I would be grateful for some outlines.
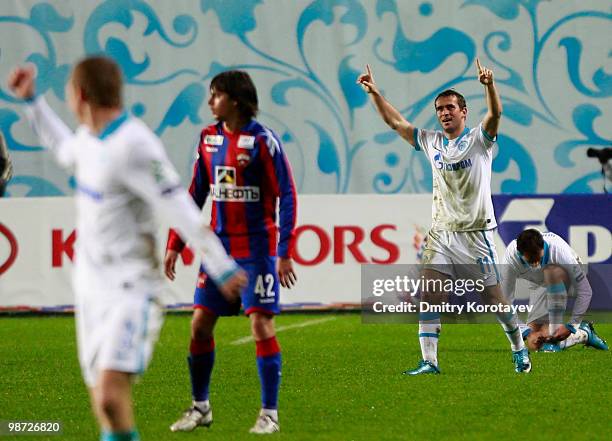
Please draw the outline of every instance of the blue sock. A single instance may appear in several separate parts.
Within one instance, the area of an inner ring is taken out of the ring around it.
[[[136,429],[126,432],[105,432],[107,431],[102,432],[100,437],[100,441],[140,441],[139,435]]]
[[[214,343],[214,338],[208,340],[202,341],[192,340],[190,346],[190,353],[188,360],[192,389],[193,401],[204,401],[209,399],[209,388],[210,380],[215,358]]]
[[[261,341],[256,341],[257,357],[257,363],[261,386],[261,390],[262,408],[267,409],[277,409],[278,399],[278,394],[280,385],[281,369],[282,362],[280,350],[276,337],[272,337]]]

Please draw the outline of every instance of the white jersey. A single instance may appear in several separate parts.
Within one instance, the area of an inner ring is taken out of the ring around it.
[[[27,107],[27,115],[44,145],[51,148],[60,164],[73,170],[76,178],[77,234],[75,274],[83,264],[90,268],[111,269],[123,279],[124,288],[161,280],[156,243],[157,226],[154,214],[160,215],[166,221],[177,228],[181,234],[206,255],[205,261],[207,269],[213,279],[219,281],[231,276],[237,268],[236,263],[228,257],[217,237],[205,225],[197,208],[186,190],[180,186],[179,177],[167,157],[160,141],[143,122],[124,113],[108,125],[98,137],[85,126],[80,126],[74,135],[40,97]]]
[[[492,150],[496,140],[488,135],[480,125],[472,130],[466,128],[460,136],[452,140],[448,140],[441,131],[434,131],[415,128],[414,137],[417,150],[423,149],[427,155],[432,166],[433,186],[432,229],[459,232],[464,231],[489,230],[497,227],[491,196]]]
[[[544,277],[544,268],[549,265],[555,265],[563,268],[568,275],[570,283],[575,286],[577,295],[572,314],[572,322],[579,323],[590,303],[592,295],[592,291],[583,269],[579,256],[563,239],[553,232],[542,233],[544,241],[544,254],[540,263],[537,267],[533,267],[525,261],[517,249],[517,241],[513,240],[507,247],[502,266],[503,291],[509,301],[513,300],[517,279],[525,279],[533,284],[541,287],[545,286]]]

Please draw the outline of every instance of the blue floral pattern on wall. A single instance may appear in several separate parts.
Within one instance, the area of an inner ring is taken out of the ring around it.
[[[64,90],[72,64],[86,54],[104,53],[119,61],[126,80],[125,101],[130,114],[142,118],[163,140],[171,158],[187,183],[200,128],[212,121],[206,103],[210,78],[226,69],[245,69],[253,76],[259,92],[261,121],[274,128],[283,140],[301,193],[419,193],[431,191],[431,170],[423,152],[417,152],[386,127],[355,80],[367,62],[371,64],[382,92],[406,117],[420,127],[437,128],[432,99],[441,91],[453,86],[468,99],[468,126],[476,126],[486,110],[483,89],[476,79],[475,58],[494,70],[505,110],[493,167],[493,191],[497,193],[536,193],[595,192],[601,189],[598,164],[585,156],[586,148],[612,146],[612,71],[612,40],[607,38],[612,20],[612,7],[603,1],[494,0],[430,1],[368,0],[225,0],[175,1],[111,0],[92,2],[69,0],[60,2],[15,0],[0,3],[0,75],[5,79],[14,63],[35,63],[39,75],[38,90],[71,126],[76,125],[65,107]],[[73,179],[51,162],[50,154],[41,148],[19,109],[23,104],[11,96],[3,82],[0,88],[0,127],[6,137],[15,165],[15,175],[6,192],[11,196],[53,196],[73,193]]]

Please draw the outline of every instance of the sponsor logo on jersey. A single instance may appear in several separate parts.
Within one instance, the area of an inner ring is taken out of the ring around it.
[[[204,139],[204,144],[214,146],[219,146],[223,145],[224,139],[225,138],[221,135],[206,135]]]
[[[225,138],[221,135],[206,135],[204,139],[205,149],[206,153],[213,153],[218,152],[218,148],[214,146],[219,146],[223,145],[224,139]]]
[[[250,155],[243,153],[239,153],[237,156],[237,160],[238,164],[242,167],[244,167],[249,163],[250,159]]]
[[[235,167],[225,166],[215,166],[215,184],[211,184],[210,191],[213,201],[238,202],[255,202],[260,200],[260,192],[259,187],[253,186],[236,186],[236,171]]]
[[[454,163],[450,163],[442,161],[442,155],[439,153],[434,156],[434,163],[436,168],[440,170],[447,171],[457,171],[469,168],[472,166],[472,159],[470,158]]]
[[[223,135],[206,135],[204,138],[204,144],[213,145],[223,145]]]
[[[254,147],[255,138],[256,137],[252,136],[241,135],[238,140],[238,147],[240,148],[249,149],[253,149]]]

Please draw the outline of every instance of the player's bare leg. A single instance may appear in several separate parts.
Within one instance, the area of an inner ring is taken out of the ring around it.
[[[281,358],[280,347],[276,339],[275,333],[274,316],[259,312],[254,312],[249,315],[252,333],[256,343],[257,363],[261,384],[261,388],[262,408],[254,426],[250,430],[251,433],[263,434],[273,433],[279,431],[277,403],[281,372]]]
[[[510,342],[513,356],[513,361],[515,365],[515,371],[518,373],[526,373],[530,372],[532,368],[528,350],[525,346],[519,328],[517,315],[510,312],[501,312],[496,314],[498,320],[505,332],[507,337]],[[504,296],[500,284],[490,286],[486,286],[481,297],[485,303],[492,304],[510,305]]]
[[[90,390],[95,412],[103,431],[102,439],[113,436],[123,436],[123,439],[136,441],[140,439],[135,428],[131,390],[131,374],[124,372],[109,370],[101,371],[97,386]]]
[[[209,400],[209,386],[215,355],[214,346],[214,329],[218,317],[207,310],[196,308],[193,314],[191,325],[191,331],[190,354],[188,358],[193,399],[192,406],[184,412],[183,416],[170,427],[171,431],[191,431],[200,426],[209,427],[212,423],[212,412]]]
[[[419,313],[419,339],[422,355],[422,359],[419,364],[415,369],[405,371],[404,374],[410,375],[431,374],[436,374],[440,373],[438,366],[437,352],[439,336],[441,329],[440,313],[425,310],[427,305],[440,305],[448,300],[448,296],[443,290],[444,282],[450,278],[448,275],[432,269],[423,269],[421,274],[424,284],[424,288],[421,292],[421,310]]]
[[[102,430],[106,431],[110,430],[110,423],[108,419],[101,411],[97,403],[95,388],[88,388],[89,393],[90,397],[90,401],[92,410],[98,422],[99,426]]]

